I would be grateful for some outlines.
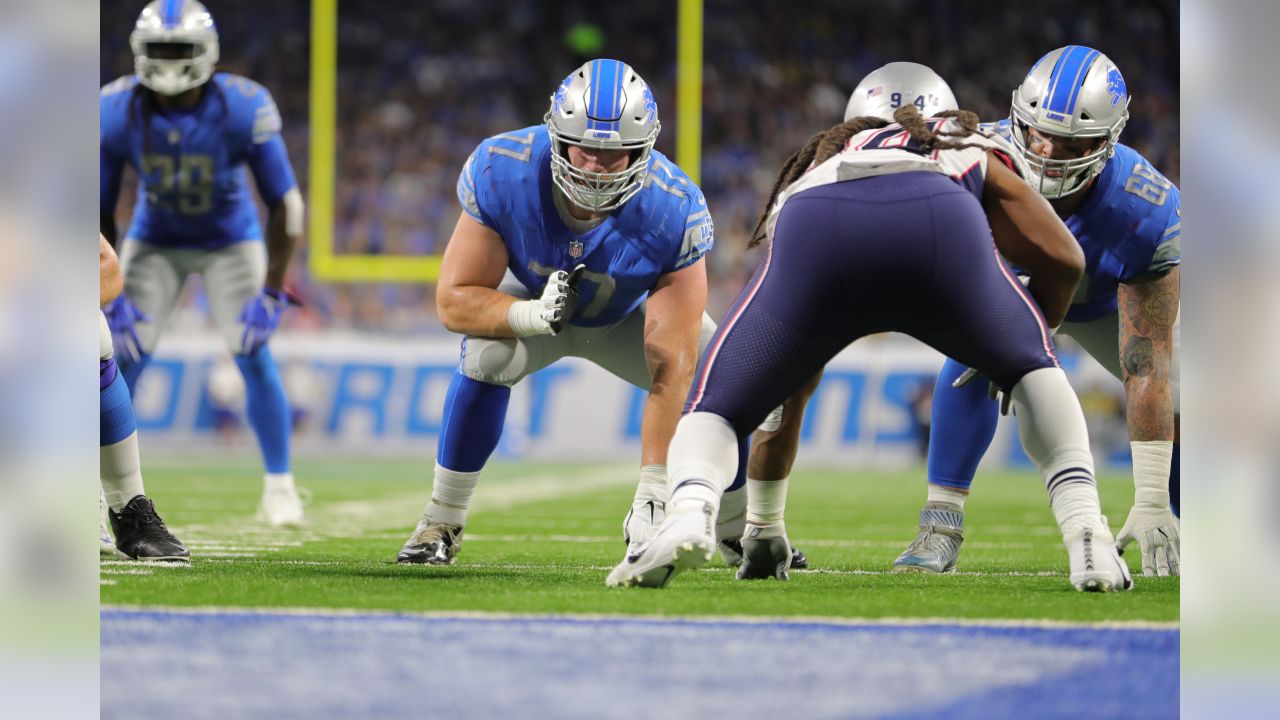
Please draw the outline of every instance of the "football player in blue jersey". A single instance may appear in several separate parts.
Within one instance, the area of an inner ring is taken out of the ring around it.
[[[713,222],[700,189],[676,165],[653,147],[661,128],[655,98],[646,83],[628,64],[597,58],[574,70],[555,91],[543,123],[483,140],[467,161],[457,184],[462,213],[444,255],[437,290],[437,309],[446,329],[464,335],[461,360],[447,394],[431,499],[397,559],[400,563],[451,564],[459,550],[469,506],[482,469],[499,442],[512,385],[567,355],[589,359],[627,382],[650,391],[643,411],[640,481],[622,533],[629,546],[645,541],[664,515],[666,454],[701,347],[708,342],[716,326],[705,313],[707,282],[704,255],[713,245]],[[736,508],[721,515],[721,537],[740,538],[746,499],[742,477],[724,502]]]
[[[153,0],[143,10],[130,37],[136,71],[103,87],[100,100],[101,152],[100,204],[103,234],[116,244],[115,210],[125,165],[132,167],[140,180],[138,199],[120,251],[126,291],[106,309],[121,370],[132,392],[190,274],[201,274],[211,313],[246,382],[247,413],[261,448],[266,472],[259,516],[272,525],[300,525],[303,521],[302,506],[290,472],[290,414],[280,375],[267,343],[289,301],[283,287],[291,253],[303,230],[303,202],[282,140],[280,115],[268,90],[246,78],[213,71],[219,56],[218,36],[211,14],[196,0]],[[266,241],[246,178],[247,166],[267,207]]]
[[[135,419],[128,390],[113,358],[112,339],[105,317],[100,314],[100,503],[108,506],[100,528],[100,556],[116,557],[117,553],[133,560],[187,562],[190,553],[167,528],[157,513],[153,502],[145,494],[141,469]],[[100,307],[105,307],[118,297],[124,286],[117,255],[104,237],[100,235]],[[114,544],[106,528],[108,517],[115,536]]]
[[[1070,336],[1125,385],[1135,488],[1134,504],[1116,542],[1121,549],[1137,539],[1144,576],[1179,574],[1179,524],[1177,520],[1178,458],[1180,191],[1135,150],[1118,142],[1128,117],[1130,98],[1123,76],[1107,56],[1089,47],[1069,46],[1049,52],[1036,63],[1013,94],[1011,118],[999,125],[1026,158],[1032,183],[1050,202],[1075,236],[1087,257],[1086,273],[1059,333]],[[939,573],[954,570],[963,535],[963,508],[979,462],[994,437],[998,416],[983,383],[963,385],[964,366],[949,359],[939,376],[935,390],[928,467],[928,499],[921,513],[919,535],[894,563],[895,571]]]

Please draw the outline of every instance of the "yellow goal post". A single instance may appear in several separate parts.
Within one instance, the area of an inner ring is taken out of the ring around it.
[[[309,270],[315,280],[334,283],[434,283],[438,278],[441,255],[377,255],[336,253],[334,245],[334,221],[336,178],[336,137],[338,0],[311,0],[310,114],[309,216]],[[677,0],[677,162],[696,184],[700,179],[702,63],[704,0]]]

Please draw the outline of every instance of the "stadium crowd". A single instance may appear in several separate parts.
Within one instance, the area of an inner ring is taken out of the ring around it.
[[[1033,62],[1050,49],[1073,42],[1098,47],[1118,63],[1134,98],[1123,141],[1139,150],[1176,183],[1179,179],[1178,15],[1176,2],[1082,3],[1050,9],[1030,4],[999,6],[978,2],[940,3],[916,0],[894,3],[815,0],[798,13],[794,2],[768,0],[745,7],[730,0],[705,1],[702,186],[716,223],[717,247],[709,256],[712,284],[709,312],[718,318],[756,265],[746,243],[781,161],[812,134],[839,121],[849,92],[866,73],[888,61],[911,60],[928,64],[949,80],[961,105],[988,121],[1007,116],[1010,93]],[[337,252],[398,255],[441,253],[459,213],[454,189],[459,170],[476,143],[490,135],[540,122],[552,91],[567,72],[589,56],[617,57],[633,65],[655,89],[664,127],[657,149],[675,158],[676,3],[609,4],[523,0],[439,0],[431,3],[341,3],[339,24],[337,172],[334,234]],[[209,0],[217,20],[223,56],[218,68],[248,76],[270,88],[284,117],[284,136],[305,197],[308,193],[309,1],[279,0],[267,10],[252,0]],[[317,283],[307,275],[304,247],[289,278],[308,306],[285,317],[286,329],[331,328],[389,332],[443,332],[434,315],[433,288],[421,285]],[[142,0],[102,0],[102,83],[133,71],[128,36]],[[126,189],[118,211],[122,223],[130,211],[134,194]],[[202,302],[193,290],[187,302]]]

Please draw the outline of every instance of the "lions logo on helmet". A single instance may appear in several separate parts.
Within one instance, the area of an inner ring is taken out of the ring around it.
[[[551,167],[553,183],[573,205],[592,212],[607,212],[618,208],[640,190],[646,177],[651,151],[660,130],[656,101],[648,85],[630,66],[617,60],[597,59],[588,62],[566,77],[553,96],[545,121],[552,143]],[[628,167],[619,172],[589,172],[573,167],[568,158],[567,145],[608,149],[631,150]]]
[[[219,55],[218,35],[212,17],[203,5],[195,0],[153,0],[142,11],[130,36],[130,44],[135,60],[135,74],[142,85],[162,95],[177,95],[203,84],[212,77]]]
[[[1097,50],[1081,46],[1068,46],[1054,50],[1037,61],[1013,95],[1011,110],[1012,141],[1030,166],[1032,184],[1045,196],[1052,199],[1063,197],[1078,191],[1102,171],[1111,156],[1128,117],[1129,95],[1122,75],[1109,58]],[[1028,128],[1035,128],[1039,133],[1066,138],[1102,138],[1099,148],[1082,157],[1063,160],[1045,158],[1028,149]]]
[[[892,62],[868,74],[854,90],[848,102],[844,117],[845,122],[857,117],[877,117],[892,123],[897,109],[906,105],[915,105],[923,117],[931,117],[939,112],[959,109],[954,95],[948,84],[929,67],[921,64],[909,62]]]

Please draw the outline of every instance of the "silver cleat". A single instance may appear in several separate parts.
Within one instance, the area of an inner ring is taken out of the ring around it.
[[[925,504],[920,513],[919,533],[905,551],[893,563],[893,573],[919,573],[932,574],[953,573],[956,567],[959,550],[963,541],[963,512],[956,504],[934,502]]]

